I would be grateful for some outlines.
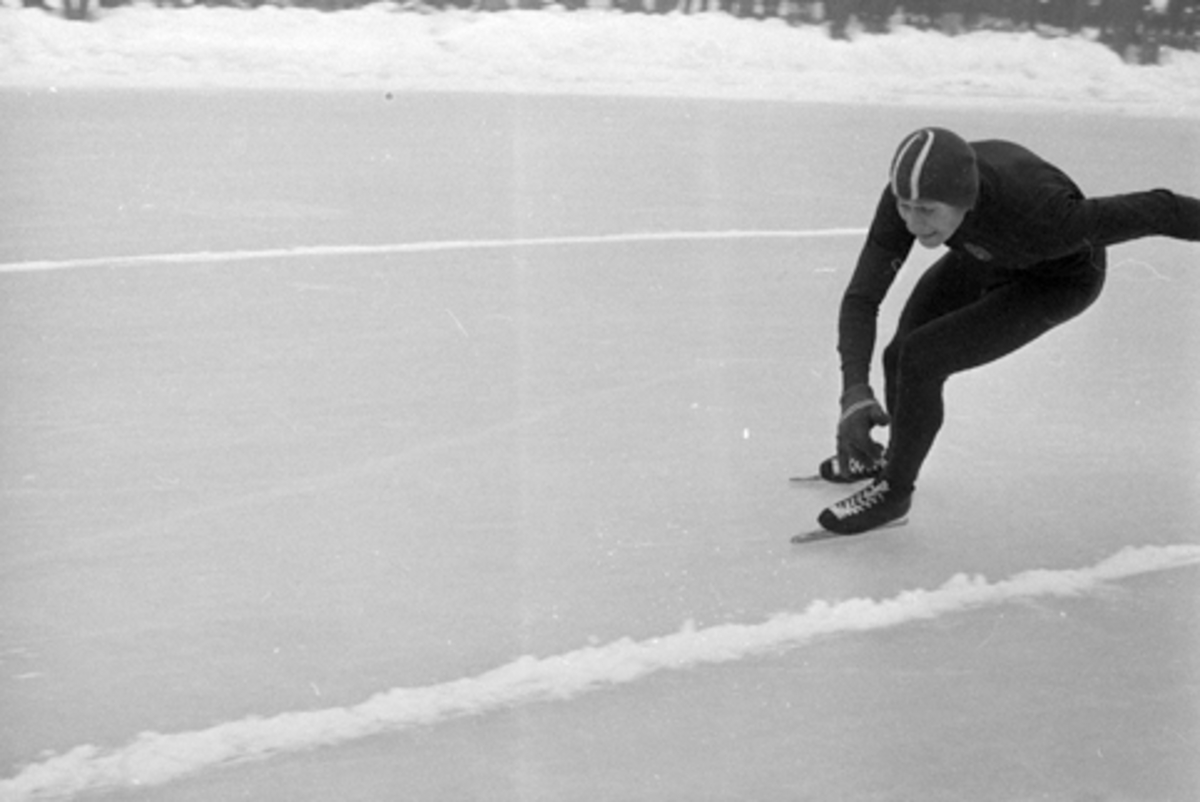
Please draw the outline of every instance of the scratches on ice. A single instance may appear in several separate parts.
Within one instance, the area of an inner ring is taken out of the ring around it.
[[[588,692],[635,682],[658,672],[689,669],[794,650],[818,639],[883,629],[1020,600],[1078,596],[1102,590],[1108,582],[1200,563],[1200,544],[1128,547],[1093,565],[1076,569],[1034,569],[994,582],[980,576],[956,575],[938,588],[909,590],[887,599],[856,598],[842,601],[816,601],[800,612],[785,612],[761,622],[724,624],[698,629],[689,622],[680,631],[639,641],[627,638],[546,657],[525,656],[483,673],[428,686],[385,690],[354,706],[246,718],[191,732],[167,733],[144,732],[124,746],[111,749],[86,744],[27,766],[10,779],[0,780],[0,801],[64,798],[84,792],[159,785],[223,765],[346,743],[381,733],[434,725],[453,719],[539,702],[567,700]]]

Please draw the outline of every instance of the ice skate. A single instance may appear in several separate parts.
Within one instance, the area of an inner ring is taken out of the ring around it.
[[[886,456],[871,462],[865,462],[852,457],[848,460],[849,466],[848,472],[842,473],[838,459],[836,455],[823,461],[819,467],[819,478],[827,482],[847,484],[878,478],[886,464]]]
[[[887,479],[878,479],[859,491],[826,509],[818,517],[819,524],[831,532],[845,535],[856,534],[898,523],[907,515],[911,506],[912,490],[901,490],[892,487]]]

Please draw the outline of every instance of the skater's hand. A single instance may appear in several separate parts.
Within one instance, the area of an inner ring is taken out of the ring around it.
[[[870,435],[874,426],[888,426],[891,421],[890,416],[876,400],[872,390],[867,384],[860,384],[847,389],[841,399],[842,413],[838,424],[837,441],[837,451],[840,471],[844,474],[850,474],[850,460],[856,460],[866,465],[874,464],[882,456],[883,446],[873,440]]]

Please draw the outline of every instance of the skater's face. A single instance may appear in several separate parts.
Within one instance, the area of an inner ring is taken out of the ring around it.
[[[925,248],[934,248],[940,246],[951,237],[961,224],[968,210],[940,202],[917,199],[917,200],[897,200],[898,210],[908,229]]]

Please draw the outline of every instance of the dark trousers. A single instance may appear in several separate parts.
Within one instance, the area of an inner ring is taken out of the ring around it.
[[[953,251],[931,266],[917,283],[900,316],[895,335],[883,353],[886,403],[893,420],[885,477],[894,487],[912,488],[944,419],[943,388],[949,376],[989,363],[1016,350],[1085,310],[1098,297],[1104,282],[1106,255],[1102,248],[1024,272],[998,268]]]

